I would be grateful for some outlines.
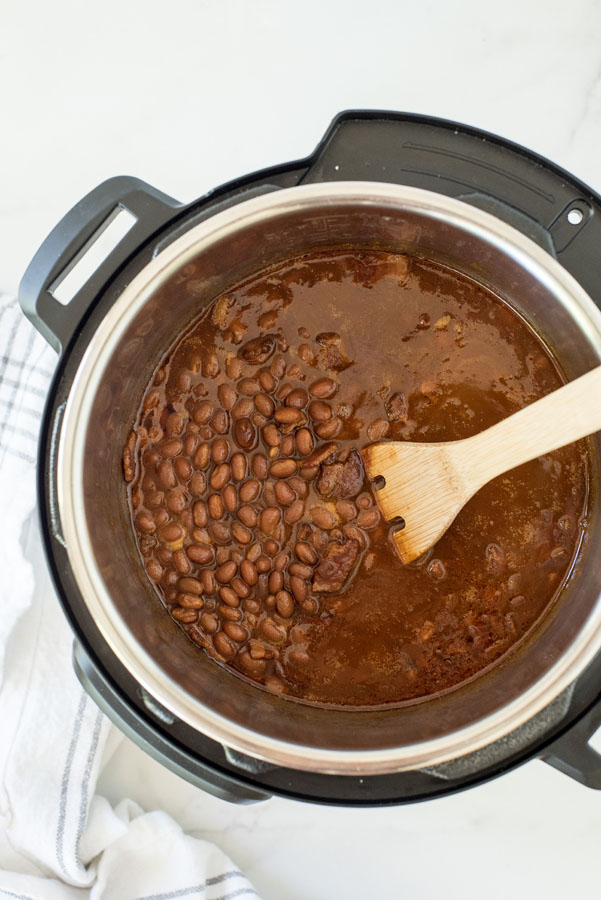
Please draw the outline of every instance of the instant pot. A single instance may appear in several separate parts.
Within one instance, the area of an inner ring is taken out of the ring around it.
[[[601,570],[597,556],[601,528],[595,470],[581,555],[559,599],[533,637],[488,673],[442,697],[387,710],[361,711],[324,709],[283,699],[248,685],[198,651],[158,602],[142,568],[129,518],[121,466],[121,452],[150,374],[171,341],[204,304],[254,271],[286,256],[335,245],[383,248],[435,258],[494,288],[522,313],[554,351],[568,377],[575,377],[601,363],[601,197],[544,158],[495,136],[449,121],[399,113],[351,111],[339,114],[310,158],[273,167],[226,184],[187,206],[134,178],[117,177],[94,189],[63,218],[38,251],[21,282],[20,299],[24,312],[60,354],[41,429],[38,477],[40,517],[47,558],[57,592],[74,634],[74,667],[85,689],[120,729],[156,759],[191,782],[229,801],[252,802],[275,795],[326,803],[373,805],[418,801],[471,787],[537,756],[589,787],[601,788],[601,758],[587,742],[601,722]],[[134,225],[69,297],[61,289],[105,229],[126,209]],[[598,470],[601,442],[591,438],[592,469]]]

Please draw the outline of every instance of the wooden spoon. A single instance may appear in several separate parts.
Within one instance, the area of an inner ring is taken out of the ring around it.
[[[372,479],[385,479],[384,486],[375,485],[377,502],[386,520],[399,519],[399,527],[392,535],[402,562],[408,563],[422,555],[444,534],[467,501],[485,484],[508,470],[601,429],[601,365],[591,371],[484,431],[464,440],[438,443],[381,442],[370,445],[362,450],[367,474]]]

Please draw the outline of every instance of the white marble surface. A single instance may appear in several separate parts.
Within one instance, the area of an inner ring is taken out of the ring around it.
[[[245,172],[309,153],[337,110],[352,107],[397,108],[457,119],[504,135],[545,154],[601,191],[601,5],[595,0],[509,0],[493,6],[482,0],[362,1],[202,0],[107,0],[95,5],[66,0],[11,3],[0,0],[0,290],[15,290],[24,267],[41,240],[67,208],[102,179],[117,174],[135,174],[182,200],[191,200],[214,185]],[[194,789],[165,771],[126,740],[102,775],[101,787],[112,801],[129,795],[147,809],[165,808],[187,829],[216,839],[251,877],[266,900],[319,900],[362,897],[463,900],[599,895],[598,852],[601,839],[601,798],[536,761],[482,788],[425,804],[391,809],[347,811],[276,800],[255,807],[235,808]]]

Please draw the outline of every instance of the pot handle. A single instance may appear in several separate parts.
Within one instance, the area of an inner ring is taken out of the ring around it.
[[[601,755],[590,745],[589,741],[601,725],[601,703],[597,703],[573,726],[546,748],[540,757],[543,761],[585,786],[597,790],[601,790]]]
[[[19,299],[22,310],[36,328],[59,354],[63,352],[101,290],[133,253],[147,240],[177,214],[182,207],[177,201],[137,178],[120,176],[109,179],[95,188],[74,206],[55,227],[38,250],[23,276],[19,289]],[[78,263],[92,267],[92,248],[103,234],[106,250],[83,283],[79,283]],[[72,272],[73,293],[70,297],[67,279]],[[113,247],[108,246],[109,236]]]

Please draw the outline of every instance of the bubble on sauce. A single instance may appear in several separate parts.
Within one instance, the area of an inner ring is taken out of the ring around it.
[[[563,559],[566,555],[566,551],[564,547],[560,545],[558,545],[551,551],[550,556],[553,559]]]
[[[567,534],[571,533],[574,529],[575,525],[574,519],[569,515],[565,515],[560,517],[557,523],[558,527],[563,533]]]
[[[422,313],[419,317],[417,327],[421,329],[428,329],[430,326],[430,316],[426,313]]]
[[[436,582],[441,581],[446,577],[447,573],[444,563],[439,559],[433,559],[429,564],[427,568],[428,575]]]
[[[510,575],[507,581],[507,588],[511,594],[516,594],[520,586],[521,582],[521,577],[520,573],[514,573]]]
[[[505,560],[505,555],[499,544],[491,543],[486,546],[485,555],[487,567],[491,572],[499,572],[503,567]]]

